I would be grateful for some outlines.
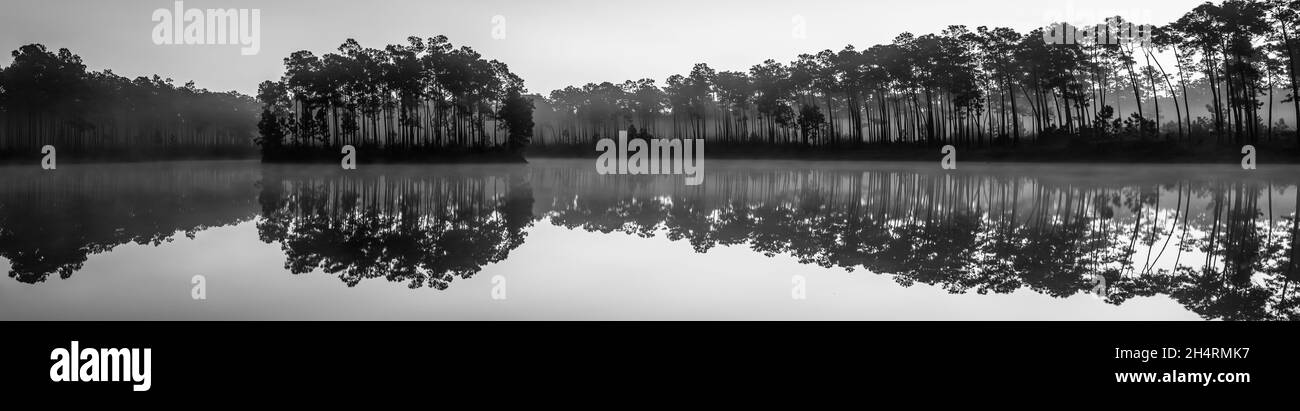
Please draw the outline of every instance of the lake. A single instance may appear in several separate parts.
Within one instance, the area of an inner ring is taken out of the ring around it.
[[[245,161],[62,165],[50,172],[35,166],[0,166],[0,269],[9,275],[0,284],[0,318],[11,320],[575,319],[580,320],[1290,320],[1300,318],[1295,217],[1300,166],[1264,166],[1248,172],[1235,165],[1159,165],[961,164],[957,170],[942,170],[937,163],[912,163],[707,160],[703,185],[687,186],[681,176],[598,175],[591,160],[534,159],[527,165],[367,165],[346,172],[335,165],[268,165]]]

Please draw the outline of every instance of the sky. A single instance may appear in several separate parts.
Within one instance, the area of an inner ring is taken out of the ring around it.
[[[789,62],[801,54],[853,45],[862,48],[889,42],[901,32],[936,33],[949,25],[1006,26],[1024,32],[1057,20],[1084,23],[1117,14],[1136,22],[1166,24],[1203,1],[1199,0],[1114,0],[1070,1],[1004,0],[994,3],[957,0],[898,1],[870,0],[550,0],[484,0],[462,1],[428,0],[315,1],[299,0],[184,0],[183,9],[260,9],[260,52],[243,56],[238,45],[157,45],[153,38],[155,9],[174,9],[174,0],[57,0],[25,1],[5,0],[0,18],[0,46],[12,51],[25,44],[41,43],[53,49],[66,48],[81,56],[90,70],[108,69],[127,77],[156,74],[212,90],[255,93],[258,83],[281,77],[284,57],[299,49],[320,54],[332,52],[347,38],[356,38],[363,46],[381,48],[386,44],[403,43],[407,37],[445,35],[457,46],[471,46],[486,58],[501,60],[524,79],[530,92],[546,94],[555,89],[594,82],[652,78],[662,83],[669,75],[687,73],[695,63],[705,62],[716,70],[744,70],[767,59]]]

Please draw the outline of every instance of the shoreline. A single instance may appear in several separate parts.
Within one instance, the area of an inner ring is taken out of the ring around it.
[[[1224,144],[1170,145],[1162,141],[1126,142],[1110,145],[1087,143],[1053,144],[1028,144],[1016,147],[995,146],[973,147],[956,146],[956,162],[1073,164],[1240,164],[1244,156],[1241,152],[1242,146]],[[940,146],[894,145],[874,145],[836,148],[799,146],[759,147],[742,147],[716,144],[705,148],[704,159],[773,160],[843,161],[911,161],[922,162],[939,161],[945,158]],[[1284,145],[1277,142],[1262,142],[1255,145],[1255,164],[1300,164],[1300,151],[1291,145]],[[526,158],[597,158],[599,153],[585,145],[532,146],[525,150]]]
[[[1240,164],[1245,156],[1239,146],[1211,144],[1195,146],[1163,146],[1156,142],[1132,142],[1120,145],[1074,144],[1021,146],[1017,147],[956,147],[955,160],[960,163],[1100,164],[1115,165],[1193,165],[1204,164],[1221,165]],[[912,146],[869,146],[834,148],[798,146],[764,147],[742,147],[717,144],[706,148],[704,158],[716,160],[866,162],[940,162],[945,156],[938,147]],[[600,153],[584,144],[557,146],[531,146],[520,152],[491,151],[445,153],[382,151],[374,155],[356,157],[357,164],[525,164],[534,159],[597,159]],[[257,161],[264,164],[327,164],[341,162],[343,155],[332,150],[315,150],[290,154],[266,155],[254,152],[176,155],[161,155],[155,158],[139,155],[120,157],[109,155],[82,156],[79,152],[58,157],[59,164],[142,163],[196,161]],[[1300,164],[1300,151],[1292,146],[1266,142],[1255,145],[1255,164]],[[43,156],[38,153],[19,155],[0,155],[0,165],[40,165]]]

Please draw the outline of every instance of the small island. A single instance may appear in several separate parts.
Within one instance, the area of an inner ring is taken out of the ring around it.
[[[309,51],[297,51],[285,59],[285,76],[279,81],[264,81],[257,90],[262,106],[258,127],[263,162],[338,161],[345,145],[356,150],[360,162],[523,162],[523,150],[533,133],[533,101],[525,97],[524,81],[500,61],[486,59],[469,47],[455,48],[444,35],[425,39],[413,36],[404,44],[389,45],[382,49],[366,48],[349,38],[336,51],[319,57]]]

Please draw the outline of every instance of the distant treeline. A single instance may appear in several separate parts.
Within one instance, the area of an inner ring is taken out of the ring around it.
[[[506,63],[486,59],[469,47],[455,48],[444,35],[425,39],[411,36],[407,44],[389,45],[383,49],[365,48],[350,38],[334,52],[319,57],[308,51],[293,52],[285,61],[285,73],[282,80],[262,82],[257,95],[263,106],[258,127],[265,161],[337,160],[344,145],[356,146],[361,160],[443,160],[469,157],[522,160],[521,150],[530,140],[533,130],[531,99],[525,98],[524,80],[509,71]]]
[[[1231,1],[1201,4],[1173,22],[1154,28],[1150,43],[1138,42],[1143,36],[1124,30],[1127,22],[1117,16],[1090,28],[1119,40],[1049,45],[1041,28],[1022,34],[1008,28],[950,26],[938,34],[901,33],[889,44],[805,54],[789,64],[769,59],[744,71],[718,71],[705,64],[697,64],[688,74],[670,76],[662,87],[652,79],[597,83],[552,91],[547,99],[537,95],[537,149],[552,147],[590,148],[596,140],[630,128],[640,135],[708,139],[712,152],[735,147],[765,147],[779,150],[795,146],[837,149],[886,145],[933,146],[944,143],[968,147],[1009,146],[1030,140],[1029,152],[1049,141],[1115,145],[1153,141],[1170,146],[1264,144],[1291,149],[1300,138],[1293,127],[1300,110],[1297,87],[1297,35],[1299,0]]]
[[[171,79],[141,76],[132,80],[109,71],[88,72],[81,58],[65,48],[53,53],[42,44],[30,44],[12,52],[13,62],[0,70],[0,158],[40,159],[42,146],[53,145],[61,158],[108,159],[119,160],[254,155],[258,106],[253,98],[232,91],[221,93],[198,88],[191,82],[177,88]]]

